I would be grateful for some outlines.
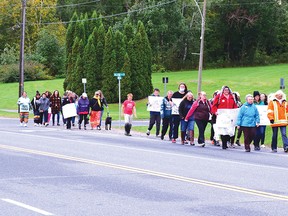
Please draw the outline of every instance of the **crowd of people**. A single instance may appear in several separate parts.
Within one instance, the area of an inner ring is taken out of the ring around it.
[[[150,121],[148,129],[146,133],[148,137],[153,126],[156,122],[156,137],[160,132],[160,119],[162,119],[162,129],[160,137],[163,140],[169,128],[169,140],[175,144],[178,137],[179,123],[181,126],[180,130],[181,136],[181,144],[186,144],[195,145],[194,139],[194,128],[195,122],[198,129],[198,133],[197,146],[205,147],[205,131],[208,124],[211,123],[211,134],[210,139],[212,144],[216,146],[221,146],[224,150],[230,147],[235,148],[235,144],[241,147],[240,138],[243,132],[244,136],[244,145],[246,153],[251,151],[250,145],[253,141],[254,150],[259,151],[264,146],[266,125],[260,125],[260,118],[258,110],[256,106],[263,105],[268,105],[267,112],[267,116],[270,122],[273,134],[271,147],[273,152],[277,152],[278,129],[280,130],[282,138],[284,152],[288,152],[288,141],[286,133],[286,127],[288,124],[288,105],[286,101],[286,96],[282,90],[280,90],[268,96],[255,90],[252,94],[245,95],[245,101],[242,105],[239,92],[234,92],[227,86],[223,86],[222,89],[214,92],[211,99],[207,99],[206,91],[199,92],[195,98],[191,91],[187,90],[185,83],[181,83],[178,88],[177,92],[168,91],[161,104],[161,108],[159,112],[150,112]],[[236,125],[232,128],[220,126],[216,127],[217,118],[222,109],[239,109]],[[179,106],[179,114],[171,112],[175,104],[172,100],[181,98],[182,100]],[[160,91],[156,88],[151,96],[158,96]]]
[[[267,115],[273,132],[271,146],[272,152],[277,152],[278,129],[280,130],[283,143],[284,152],[288,152],[288,141],[286,133],[286,127],[288,124],[288,105],[286,101],[286,95],[280,90],[268,96],[266,94],[255,91],[251,94],[246,95],[245,101],[242,105],[239,92],[234,92],[227,86],[223,86],[221,90],[215,91],[210,99],[207,99],[207,94],[203,91],[194,96],[192,92],[188,90],[185,83],[180,83],[176,92],[169,90],[161,102],[160,110],[154,111],[150,111],[150,119],[148,128],[146,134],[149,136],[154,125],[156,124],[156,136],[163,140],[168,130],[168,138],[172,143],[176,143],[179,135],[179,125],[180,127],[180,139],[181,144],[197,145],[203,147],[206,145],[205,132],[207,125],[211,123],[210,139],[212,144],[216,146],[222,146],[222,150],[230,147],[234,148],[236,143],[240,147],[240,136],[244,133],[244,145],[246,153],[251,151],[250,145],[253,141],[254,150],[258,151],[264,146],[266,125],[260,125],[260,117],[256,105],[267,105]],[[101,130],[101,124],[105,106],[108,110],[108,104],[101,90],[96,91],[93,98],[88,99],[86,92],[79,96],[71,91],[66,91],[61,98],[58,91],[56,90],[52,93],[48,91],[41,94],[37,91],[31,102],[25,91],[18,100],[20,119],[20,126],[27,127],[29,115],[29,110],[33,110],[35,126],[49,126],[51,117],[53,126],[60,126],[60,118],[62,118],[63,124],[68,129],[75,125],[75,116],[78,116],[77,126],[81,131],[82,125],[85,131],[89,122],[91,129]],[[130,92],[122,105],[122,114],[124,117],[124,123],[125,135],[131,136],[131,132],[133,117],[136,117],[136,104],[133,100],[133,96]],[[227,109],[239,109],[235,128],[221,127],[217,127],[217,120],[221,111]],[[63,108],[69,104],[74,104],[71,109],[75,109],[75,114],[68,115]],[[155,88],[151,96],[156,97],[160,97],[160,93],[159,89]],[[198,135],[197,142],[195,142],[194,131],[195,122],[198,129]],[[177,106],[177,112],[173,111],[175,107],[175,99],[182,101]],[[161,121],[162,123],[162,128],[160,132]]]

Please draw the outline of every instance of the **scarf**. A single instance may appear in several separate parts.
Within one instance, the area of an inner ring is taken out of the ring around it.
[[[93,97],[97,100],[99,107],[101,107],[101,103],[100,98],[99,96],[95,96]]]

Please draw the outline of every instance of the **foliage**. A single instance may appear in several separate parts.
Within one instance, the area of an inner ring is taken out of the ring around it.
[[[52,77],[48,75],[44,68],[44,65],[34,61],[27,61],[24,66],[25,81],[42,80],[48,79],[52,79]],[[0,66],[0,82],[9,83],[14,82],[18,82],[19,80],[19,64],[10,64],[8,65],[4,65]]]
[[[17,54],[18,54],[15,49],[16,48],[9,46],[11,45],[6,44],[4,49],[0,56],[0,65],[4,65],[16,63],[18,59]]]

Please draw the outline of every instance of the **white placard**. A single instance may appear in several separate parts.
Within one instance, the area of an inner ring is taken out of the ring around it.
[[[172,115],[179,115],[179,106],[182,100],[182,98],[172,98],[173,105],[172,108]]]
[[[235,129],[237,121],[237,117],[238,115],[239,109],[219,109],[217,110],[217,114],[216,123],[214,128],[215,130],[215,134],[222,135],[228,135],[233,136],[235,133]]]
[[[69,103],[71,104],[67,104],[62,107],[62,109],[63,115],[65,119],[68,118],[72,117],[77,116],[77,112],[76,107],[74,103]]]
[[[163,97],[155,96],[149,96],[148,99],[147,111],[149,111],[160,112],[161,106],[163,99]]]
[[[267,115],[268,113],[268,105],[256,105],[257,108],[259,113],[260,121],[260,125],[270,125],[270,120],[269,120]]]

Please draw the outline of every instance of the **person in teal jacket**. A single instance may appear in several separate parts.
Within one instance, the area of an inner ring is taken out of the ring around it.
[[[260,121],[259,113],[256,107],[253,103],[254,98],[251,94],[247,94],[249,95],[246,95],[246,101],[242,106],[238,114],[237,121],[237,128],[240,129],[240,126],[244,134],[244,140],[245,150],[246,152],[250,152],[250,145],[253,140],[255,137],[256,133],[256,129],[259,125]],[[256,145],[254,150],[258,150],[260,149],[256,149]]]

